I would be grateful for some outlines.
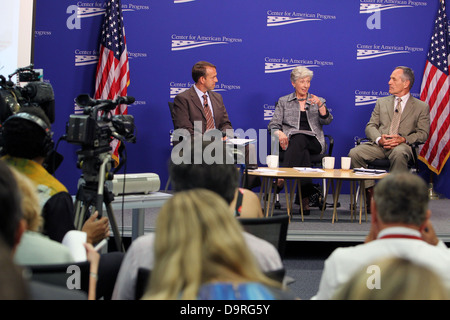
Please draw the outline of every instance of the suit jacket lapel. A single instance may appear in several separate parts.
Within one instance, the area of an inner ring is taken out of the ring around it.
[[[203,106],[202,102],[199,98],[196,92],[194,87],[192,87],[188,90],[190,90],[190,94],[195,106],[199,109],[205,118],[206,118],[203,110]]]
[[[414,103],[413,98],[410,94],[410,96],[408,100],[402,113],[400,123],[413,112],[414,108]]]
[[[392,122],[394,110],[395,98],[395,96],[390,96],[390,98],[389,102],[386,107],[387,109],[388,114],[390,119],[390,122]]]

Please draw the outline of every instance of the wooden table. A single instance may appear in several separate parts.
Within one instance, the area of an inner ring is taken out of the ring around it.
[[[301,185],[300,182],[301,178],[324,179],[327,181],[324,202],[321,217],[322,219],[326,205],[326,198],[331,184],[336,180],[336,186],[333,190],[333,211],[332,224],[337,218],[337,205],[343,180],[351,181],[350,198],[351,217],[353,222],[353,211],[357,196],[359,196],[360,202],[359,222],[361,225],[362,215],[362,209],[364,205],[366,222],[367,220],[367,209],[365,206],[365,180],[377,180],[381,179],[387,175],[387,173],[379,175],[371,175],[356,173],[352,170],[336,169],[317,169],[305,168],[302,170],[291,168],[269,168],[265,167],[254,171],[249,170],[248,174],[258,176],[262,179],[262,183],[259,195],[264,201],[264,205],[265,215],[268,216],[273,214],[274,205],[276,197],[276,184],[273,183],[278,179],[284,179],[284,184],[288,215],[291,217],[292,213],[292,204],[296,187]],[[300,209],[302,221],[304,221],[302,202],[300,200]],[[359,194],[355,191],[357,182],[360,182]],[[299,188],[299,198],[302,199],[301,194],[301,188]]]

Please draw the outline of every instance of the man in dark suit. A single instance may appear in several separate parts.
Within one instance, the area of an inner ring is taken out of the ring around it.
[[[366,126],[365,134],[371,141],[367,143],[359,145],[349,151],[349,155],[352,160],[352,168],[367,167],[367,163],[376,159],[388,158],[390,161],[390,172],[394,171],[407,170],[408,161],[413,157],[410,145],[416,142],[424,143],[428,138],[430,126],[429,105],[415,98],[410,94],[410,90],[414,83],[414,74],[413,70],[407,67],[399,66],[391,73],[389,84],[389,96],[378,99],[369,121]],[[366,192],[369,205],[373,192],[374,180],[366,182]]]
[[[212,91],[218,81],[216,68],[212,63],[201,61],[195,64],[192,69],[192,77],[195,83],[191,88],[177,95],[174,100],[174,107],[173,111],[174,123],[174,129],[184,129],[188,130],[191,136],[198,133],[203,134],[207,131],[213,129],[219,129],[225,137],[226,129],[233,129],[229,119],[228,114],[224,105],[222,96],[218,93]],[[195,122],[199,122],[197,126],[193,126]]]
[[[183,129],[188,131],[191,137],[200,136],[211,130],[217,130],[221,131],[223,140],[234,137],[234,132],[226,109],[222,97],[219,93],[213,91],[218,80],[216,66],[206,61],[199,61],[192,67],[192,77],[195,83],[192,87],[176,96],[174,100],[173,113],[174,130]],[[245,163],[249,166],[257,165],[256,160],[256,152],[254,146],[247,146],[245,148]],[[244,186],[251,189],[260,185],[260,179],[255,177],[250,177]],[[180,140],[174,141],[174,145]]]

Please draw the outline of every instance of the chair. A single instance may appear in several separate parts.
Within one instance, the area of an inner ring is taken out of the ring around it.
[[[135,287],[135,300],[140,300],[144,294],[148,284],[151,274],[151,270],[146,268],[140,267],[138,270]]]
[[[172,122],[174,125],[174,113],[173,115],[174,103],[170,101],[169,100],[168,104],[171,116]],[[171,182],[171,177],[169,176],[167,181],[166,184],[165,188],[165,192],[167,192],[170,184]],[[173,130],[170,130],[170,135],[169,133],[170,139],[170,145],[173,146]],[[174,127],[175,129],[175,126]]]
[[[286,213],[282,215],[279,215],[262,218],[239,218],[238,220],[241,224],[245,231],[267,241],[276,247],[282,259],[284,256],[286,245],[287,231],[289,223],[289,217]]]
[[[69,285],[74,285],[76,288],[88,293],[89,289],[90,262],[88,261],[78,262],[63,264],[35,265],[27,265],[22,267],[29,271],[30,280],[54,285],[70,289]],[[72,266],[79,267],[79,278],[77,278],[77,274],[78,270]]]

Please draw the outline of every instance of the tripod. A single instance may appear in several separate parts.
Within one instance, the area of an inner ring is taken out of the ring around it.
[[[113,231],[116,246],[119,251],[125,252],[121,237],[112,208],[111,203],[114,199],[114,195],[108,189],[107,185],[105,184],[106,172],[110,172],[112,159],[109,146],[96,150],[82,150],[78,152],[79,156],[78,164],[83,170],[82,176],[79,180],[75,204],[75,227],[80,231],[85,220],[90,212],[98,211],[98,216],[102,217],[103,203],[105,204],[110,224]],[[97,173],[97,168],[99,168]]]

